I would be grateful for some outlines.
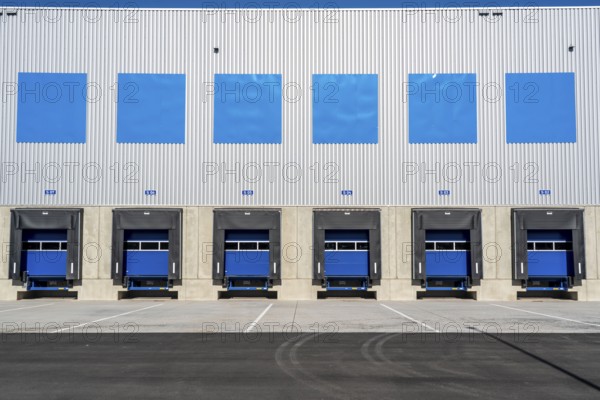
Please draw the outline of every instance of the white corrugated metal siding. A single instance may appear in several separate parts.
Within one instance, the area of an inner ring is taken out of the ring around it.
[[[600,13],[598,8],[535,8],[531,9],[502,9],[502,17],[481,17],[476,9],[434,10],[216,10],[20,9],[17,16],[0,15],[2,98],[0,148],[1,165],[0,205],[82,204],[140,205],[323,205],[583,205],[599,203],[599,105]],[[212,82],[214,73],[279,73],[285,84],[295,83],[303,90],[301,99],[283,103],[283,141],[281,145],[234,145],[212,144],[212,98],[205,95],[205,82]],[[88,102],[87,144],[16,144],[16,96],[9,91],[19,72],[87,72],[89,81],[103,90],[97,102]],[[577,144],[506,144],[504,97],[486,100],[483,89],[498,83],[503,90],[506,72],[576,72]],[[407,106],[403,92],[409,73],[476,73],[478,78],[478,144],[408,145]],[[186,73],[186,145],[117,144],[115,89],[118,73]],[[370,73],[379,75],[379,145],[313,145],[311,135],[311,75],[315,73]],[[204,171],[217,165],[220,170],[240,168],[237,175],[207,175]],[[244,179],[244,169],[252,174],[259,165],[263,176],[254,182]],[[144,189],[158,189],[158,197],[144,196]],[[293,176],[300,169],[301,179],[283,179],[286,172]],[[44,189],[57,189],[57,196],[44,196]],[[254,189],[254,197],[241,196],[243,189]],[[551,196],[539,196],[539,189],[552,189]],[[339,195],[342,189],[353,190],[353,197]],[[438,196],[439,189],[451,190],[451,196]],[[51,180],[57,170],[63,176],[57,183]],[[418,175],[406,175],[406,170],[417,167]],[[576,45],[575,52],[567,52],[568,45]],[[426,170],[437,170],[435,174],[421,174]],[[500,170],[500,180],[491,179]],[[453,174],[447,180],[443,171]]]

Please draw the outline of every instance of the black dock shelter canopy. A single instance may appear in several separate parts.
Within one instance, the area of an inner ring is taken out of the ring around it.
[[[72,281],[81,281],[82,250],[82,235],[83,209],[55,209],[11,209],[10,245],[9,268],[9,278],[16,283],[22,283],[24,278],[21,273],[21,263],[22,239],[24,230],[51,230],[62,229],[67,231],[67,252],[66,279]]]
[[[318,265],[325,266],[325,230],[368,230],[369,252],[369,276],[370,284],[380,285],[382,267],[381,256],[381,233],[380,210],[376,209],[372,210],[353,210],[315,210],[313,214],[313,268],[314,284],[321,284],[325,279],[325,270]]]
[[[483,277],[483,260],[481,214],[481,209],[414,209],[412,212],[412,235],[413,257],[413,280],[418,281],[425,280],[427,276],[426,271],[426,230],[466,230],[470,231],[471,277],[470,275],[471,284],[478,285]]]
[[[113,210],[112,260],[111,265],[111,274],[115,284],[120,284],[123,280],[124,235],[126,230],[168,230],[169,251],[168,260],[169,269],[168,278],[175,284],[180,284],[181,278],[182,240],[182,209],[117,209]]]
[[[214,284],[219,285],[223,284],[225,277],[225,235],[227,230],[268,230],[269,234],[269,281],[270,285],[281,285],[281,210],[277,209],[215,209],[214,214],[213,237],[213,266],[212,275]]]
[[[582,279],[585,279],[586,274],[585,265],[585,253],[583,213],[584,209],[512,209],[512,229],[513,233],[512,237],[513,277],[517,280],[528,280],[528,263],[527,230],[567,230],[572,232],[572,245],[574,269],[572,279],[574,285],[581,285]]]

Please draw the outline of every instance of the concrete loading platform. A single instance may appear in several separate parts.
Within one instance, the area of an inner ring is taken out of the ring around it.
[[[429,297],[451,297],[491,301],[509,301],[521,298],[556,298],[589,301],[600,300],[600,279],[598,265],[600,210],[596,207],[574,208],[522,208],[499,207],[465,208],[422,208],[400,207],[323,209],[310,207],[258,208],[223,208],[201,207],[167,208],[138,208],[87,207],[79,209],[46,208],[0,208],[0,239],[4,244],[4,268],[0,269],[0,301],[62,295],[83,300],[113,300],[135,297],[161,296],[181,300],[212,300],[236,297],[262,297],[284,300],[309,300],[350,296],[388,300],[412,300]]]

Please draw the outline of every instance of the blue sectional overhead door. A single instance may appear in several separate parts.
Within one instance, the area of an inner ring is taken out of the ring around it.
[[[572,276],[574,271],[573,253],[572,236],[572,232],[568,230],[528,230],[527,237],[528,272],[530,277],[565,277]]]
[[[269,230],[230,230],[225,233],[225,275],[228,277],[268,277],[270,272],[269,257]]]
[[[470,232],[467,230],[426,230],[426,271],[427,277],[465,277],[470,276],[471,259],[470,244]]]
[[[28,277],[32,278],[39,277],[61,277],[66,280],[67,256],[67,230],[24,230],[22,238],[23,242],[21,260],[21,264],[26,272]]]
[[[168,230],[126,230],[124,234],[125,243],[124,247],[125,251],[124,263],[125,275],[129,277],[160,277],[167,279],[169,271],[168,266],[169,246]]]
[[[326,277],[369,277],[369,232],[366,230],[325,230],[325,260],[324,271]]]

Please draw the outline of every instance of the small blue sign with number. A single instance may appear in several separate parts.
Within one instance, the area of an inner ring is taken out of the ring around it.
[[[157,190],[145,190],[144,193],[147,196],[156,196],[157,194]]]
[[[450,190],[439,190],[438,193],[441,196],[450,196],[451,192]]]
[[[45,190],[44,193],[46,195],[56,195],[57,193],[57,191],[55,190]]]
[[[254,195],[254,191],[252,190],[242,190],[242,195],[245,196],[252,196]]]
[[[342,190],[341,193],[342,196],[351,196],[353,195],[353,191],[351,190]]]
[[[551,190],[547,189],[543,189],[545,190],[539,190],[539,194],[542,195],[551,195]]]

